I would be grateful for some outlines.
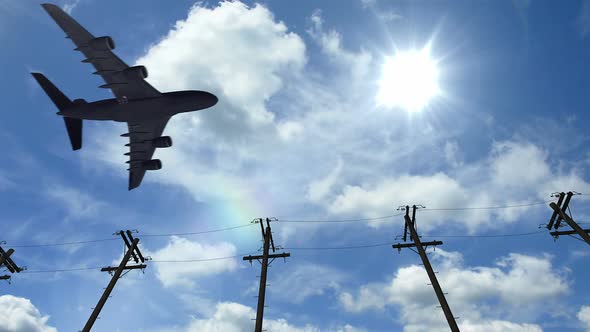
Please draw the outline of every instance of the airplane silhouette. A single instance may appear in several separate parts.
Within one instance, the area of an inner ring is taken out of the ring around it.
[[[57,6],[52,4],[42,4],[42,6],[75,44],[75,50],[82,52],[86,58],[82,62],[91,63],[97,71],[92,74],[100,75],[106,83],[99,87],[110,89],[116,98],[101,100],[89,103],[82,99],[71,100],[67,97],[41,73],[31,73],[59,110],[57,114],[63,117],[72,148],[76,151],[82,147],[82,120],[110,120],[120,122],[127,122],[128,130],[122,137],[129,137],[129,152],[124,154],[129,157],[129,180],[128,189],[132,190],[140,185],[147,170],[158,170],[162,168],[160,159],[151,159],[156,148],[166,148],[172,146],[172,139],[168,136],[162,136],[165,127],[170,118],[175,114],[205,109],[214,106],[218,100],[215,95],[204,91],[181,91],[161,93],[144,80],[148,76],[147,69],[143,66],[130,67],[111,51],[116,47],[110,36],[95,37],[70,16]]]

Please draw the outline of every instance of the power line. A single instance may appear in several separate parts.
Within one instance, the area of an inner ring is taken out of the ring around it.
[[[199,262],[216,261],[221,260],[225,260],[229,259],[242,257],[242,256],[250,254],[250,253],[247,254],[237,255],[221,257],[211,258],[194,259],[180,260],[153,260],[150,262],[157,263],[180,263]]]
[[[403,215],[403,213],[369,218],[347,219],[332,219],[312,220],[280,219],[280,222],[291,223],[346,223],[363,222],[387,219]],[[477,207],[459,207],[437,208],[427,208],[421,210],[423,211],[449,211],[472,210],[485,210],[498,209],[517,208],[545,204],[554,201],[549,201],[537,202],[513,205]],[[81,241],[61,242],[41,244],[23,244],[11,245],[15,248],[33,248],[87,244],[118,240],[118,238],[107,238]],[[193,232],[172,233],[150,234],[143,235],[143,237],[156,237],[179,236],[186,236],[228,231],[247,227],[254,225],[251,223],[246,224],[216,229]],[[467,237],[465,236],[443,236],[446,237]],[[590,195],[590,194],[580,194],[583,195]],[[484,237],[492,237],[490,236],[481,236]]]
[[[526,207],[544,204],[549,203],[554,201],[550,200],[548,201],[537,202],[511,205],[497,206],[475,207],[459,207],[437,208],[427,208],[421,209],[424,211],[444,211],[467,210],[485,210],[500,209],[515,208]]]
[[[516,237],[533,235],[537,234],[546,233],[542,230],[540,231],[511,234],[501,234],[479,235],[422,235],[419,237],[456,238],[491,238],[512,237]],[[357,249],[370,248],[383,246],[387,246],[392,245],[394,241],[379,243],[373,244],[355,245],[351,246],[331,247],[287,247],[283,249],[291,250],[334,250]]]
[[[15,245],[11,245],[11,247],[18,248],[30,248],[41,247],[62,246],[72,245],[85,244],[92,243],[110,241],[117,240],[120,238],[106,238],[102,239],[88,240],[83,241],[63,242],[54,243],[42,244],[33,244]]]
[[[247,224],[246,224],[235,226],[224,228],[209,230],[195,232],[175,233],[153,234],[143,234],[142,237],[157,237],[176,236],[191,235],[195,235],[211,233],[226,231],[242,228],[247,227],[254,225],[255,224],[249,223]]]
[[[97,270],[103,268],[101,267],[87,267],[81,268],[83,267],[79,268],[62,269],[46,270],[27,270],[20,273],[23,274],[44,273],[65,272],[83,271],[86,270]]]
[[[545,233],[545,231],[541,230],[538,231],[522,233],[499,234],[479,235],[421,235],[421,237],[429,237],[450,238],[491,238],[512,237],[516,237],[533,235],[538,234]]]
[[[11,247],[16,248],[29,248],[46,247],[61,246],[74,245],[94,243],[110,241],[119,240],[119,237],[111,237],[113,238],[108,238],[80,241],[62,242],[39,244],[31,244],[11,245]],[[247,224],[241,225],[224,228],[194,232],[177,233],[157,234],[150,234],[142,235],[142,237],[161,237],[172,236],[195,235],[212,233],[232,230],[247,227],[254,224],[249,223]]]
[[[288,247],[282,249],[291,250],[336,250],[357,249],[368,248],[384,246],[389,246],[393,243],[392,242],[389,242],[385,243],[374,244],[358,245],[353,246],[331,247]]]
[[[299,220],[283,219],[279,219],[279,222],[294,223],[336,223],[359,222],[371,221],[375,220],[386,219],[403,215],[403,213],[399,213],[401,214],[397,214],[377,217],[370,218],[350,219],[340,219],[326,220],[328,219],[320,220]]]
[[[241,257],[248,254],[243,254],[241,255],[227,256],[223,257],[207,258],[198,259],[176,260],[152,260],[149,262],[156,263],[181,263],[198,262],[202,262],[224,260]],[[20,273],[46,273],[69,272],[82,271],[93,270],[97,270],[102,268],[102,266],[96,266],[92,267],[85,267],[64,269],[42,270],[28,270]]]

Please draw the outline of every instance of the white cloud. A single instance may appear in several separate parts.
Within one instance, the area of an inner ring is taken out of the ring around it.
[[[494,206],[522,204],[550,199],[549,194],[555,191],[563,190],[590,191],[590,184],[578,175],[576,168],[566,172],[558,168],[552,168],[547,160],[548,153],[529,143],[507,141],[495,143],[486,159],[463,165],[461,169],[449,174],[441,172],[429,175],[413,175],[403,174],[396,177],[379,177],[371,183],[344,186],[339,194],[329,203],[328,208],[333,214],[359,214],[369,217],[392,214],[393,210],[392,202],[399,204],[423,204],[430,208]],[[449,220],[464,224],[471,232],[482,227],[496,227],[503,223],[515,221],[519,216],[536,207],[525,207],[517,209],[503,209],[453,211],[436,211],[436,215],[425,211],[420,213],[422,229],[429,230]],[[449,147],[445,156],[447,160],[452,159],[458,153],[454,147]],[[372,226],[379,226],[385,222],[373,222]]]
[[[577,317],[581,322],[583,326],[586,331],[590,331],[590,306],[582,306],[577,314]]]
[[[340,284],[345,278],[344,273],[333,268],[326,266],[310,263],[302,263],[290,268],[282,274],[276,281],[272,281],[273,289],[277,290],[275,296],[285,301],[293,303],[301,303],[310,297],[324,295],[326,291],[332,289],[336,290],[340,288]],[[308,276],[314,276],[311,278]]]
[[[254,329],[254,321],[252,320],[256,315],[255,310],[251,308],[238,303],[229,302],[217,303],[215,313],[207,318],[197,319],[193,319],[186,331],[203,332],[248,332]],[[318,332],[323,330],[319,328],[311,325],[300,327],[293,326],[286,320],[281,318],[277,319],[265,319],[262,326],[265,330],[277,332]],[[364,331],[347,324],[341,327],[323,329],[325,331],[332,332],[359,332]]]
[[[354,52],[347,50],[342,47],[342,36],[338,31],[334,30],[324,31],[323,24],[323,20],[320,10],[317,10],[312,14],[311,19],[312,25],[308,32],[313,39],[319,44],[323,52],[340,66],[347,67],[352,73],[352,77],[359,80],[365,78],[369,72],[373,58],[370,52],[361,49],[359,52]]]
[[[445,158],[448,164],[453,167],[459,167],[463,165],[463,161],[461,159],[459,146],[457,142],[453,141],[446,141],[444,147]]]
[[[491,163],[492,181],[502,187],[511,190],[515,190],[521,188],[529,188],[537,183],[547,182],[550,178],[551,171],[549,166],[546,161],[548,156],[546,152],[531,144],[512,142],[501,142],[495,144],[491,153],[492,162]]]
[[[303,133],[304,129],[302,124],[294,121],[288,121],[277,124],[277,128],[278,132],[280,138],[286,141],[290,141],[295,139]]]
[[[55,184],[46,189],[46,195],[52,200],[62,205],[67,212],[68,217],[73,218],[88,218],[95,217],[100,213],[101,209],[105,208],[107,204],[85,192],[81,192],[80,190],[63,185]]]
[[[3,310],[0,310],[0,332],[58,332],[55,328],[48,325],[49,316],[43,316],[35,306],[28,299],[17,297],[10,295],[2,295],[0,298],[0,306]]]
[[[62,7],[62,8],[66,13],[71,14],[74,9],[78,6],[81,0],[72,0],[72,1],[64,3]]]
[[[197,262],[190,264],[158,263],[158,261],[174,261],[207,259],[221,257],[230,257],[236,255],[236,249],[233,244],[225,242],[211,245],[188,240],[177,236],[172,236],[169,243],[165,247],[154,252],[149,252],[154,260],[156,271],[156,275],[165,287],[179,286],[192,287],[196,278],[202,277],[234,270],[237,268],[237,262],[235,258],[203,262]]]
[[[339,158],[337,164],[327,176],[319,180],[314,181],[309,184],[307,195],[310,200],[314,202],[320,202],[326,195],[330,193],[332,188],[334,184],[338,179],[342,171],[343,163]]]
[[[460,323],[464,330],[475,331],[542,331],[538,325],[509,322],[505,317],[517,317],[519,312],[527,315],[536,310],[543,310],[542,304],[553,301],[569,291],[569,286],[565,276],[565,272],[554,269],[548,256],[537,257],[513,253],[498,260],[495,267],[478,266],[474,267],[464,266],[461,254],[438,250],[432,254],[433,263],[443,290],[448,293],[447,299],[454,314],[461,317]],[[389,283],[375,283],[362,285],[356,293],[344,292],[340,294],[340,302],[346,311],[357,313],[368,310],[382,310],[387,306],[396,305],[401,309],[400,317],[405,326],[405,331],[435,331],[448,329],[442,311],[436,308],[438,302],[431,287],[427,285],[429,281],[423,267],[415,265],[399,268]]]
[[[149,81],[160,89],[167,90],[205,88],[214,90],[220,98],[222,107],[206,112],[229,113],[226,121],[249,121],[255,124],[267,123],[273,120],[273,114],[267,111],[264,103],[282,87],[281,72],[287,70],[299,70],[305,62],[305,46],[302,41],[296,34],[288,32],[286,26],[281,22],[275,22],[272,14],[267,8],[258,4],[250,7],[238,1],[224,1],[214,8],[206,8],[199,2],[192,8],[185,20],[176,22],[175,27],[159,42],[149,48],[146,55],[136,61],[151,69]]]
[[[368,8],[373,7],[376,3],[378,1],[374,0],[360,0],[361,4],[363,8]]]

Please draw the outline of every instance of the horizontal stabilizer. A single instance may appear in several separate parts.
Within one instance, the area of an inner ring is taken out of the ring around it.
[[[73,150],[77,150],[81,149],[82,145],[82,132],[83,124],[81,119],[79,119],[64,117],[65,126],[67,130],[71,145]]]
[[[60,111],[72,105],[71,100],[66,96],[50,81],[43,74],[39,73],[32,73],[32,75],[45,92],[53,102]]]

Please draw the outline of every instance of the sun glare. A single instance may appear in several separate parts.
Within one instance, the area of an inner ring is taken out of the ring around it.
[[[398,107],[402,108],[409,112],[417,112],[422,110],[428,103],[431,99],[440,93],[440,89],[438,85],[438,69],[434,60],[430,56],[428,46],[421,50],[411,50],[397,53],[394,57],[387,57],[382,69],[382,75],[379,81],[379,90],[376,98],[379,105],[391,108]]]

